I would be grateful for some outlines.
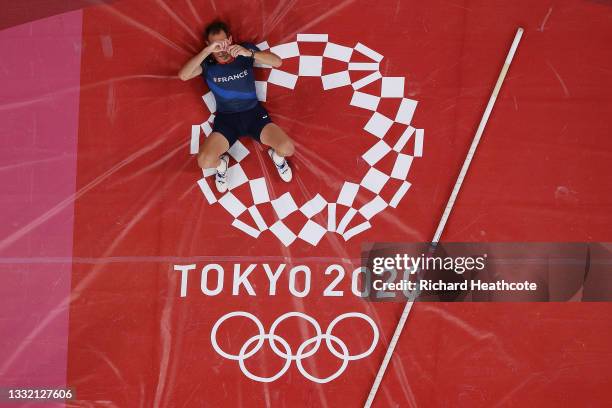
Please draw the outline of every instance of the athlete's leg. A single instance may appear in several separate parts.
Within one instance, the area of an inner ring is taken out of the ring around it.
[[[221,163],[220,156],[230,148],[228,140],[219,132],[212,132],[204,141],[200,148],[198,155],[198,164],[202,169],[217,168]]]
[[[206,169],[216,168],[215,181],[215,185],[219,193],[225,193],[228,188],[227,172],[228,166],[228,156],[224,153],[229,149],[230,145],[228,141],[223,134],[215,131],[211,133],[202,145],[198,157],[198,163],[201,168]]]
[[[268,123],[263,128],[260,134],[260,141],[271,148],[268,152],[275,165],[280,176],[283,181],[288,182],[292,180],[292,171],[286,159],[286,158],[293,155],[295,149],[293,142],[285,132],[280,127],[273,123]]]
[[[281,157],[288,157],[293,155],[295,150],[293,142],[290,138],[279,126],[274,123],[269,123],[261,130],[260,139],[262,143],[272,148],[277,155]]]

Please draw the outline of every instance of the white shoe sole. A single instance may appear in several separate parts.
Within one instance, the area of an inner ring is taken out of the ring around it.
[[[227,182],[222,186],[224,187],[220,187],[220,186],[215,180],[215,185],[218,192],[222,194],[226,192],[227,192],[228,188],[227,187]]]
[[[273,163],[274,167],[278,170],[277,171],[282,181],[289,183],[292,179],[292,170],[287,161],[288,171],[284,173],[281,173],[273,159],[272,156],[273,149],[268,149],[268,154]]]
[[[229,157],[225,154],[221,156],[221,158],[225,157],[226,165],[226,172],[225,183],[221,184],[218,184],[216,174],[215,177],[215,186],[218,192],[222,194],[228,191],[229,176],[227,173],[227,171],[229,167]]]

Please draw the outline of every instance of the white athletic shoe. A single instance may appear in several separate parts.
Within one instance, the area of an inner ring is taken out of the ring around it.
[[[276,163],[276,162],[273,157],[274,150],[269,148],[268,153],[274,164],[281,178],[284,182],[290,182],[292,178],[292,171],[286,159],[283,159],[283,161],[280,165]]]
[[[227,154],[223,154],[219,159],[224,162],[225,166],[225,170],[222,172],[219,171],[218,167],[215,176],[215,184],[217,189],[219,193],[225,193],[228,188],[228,176],[227,174],[229,158]]]

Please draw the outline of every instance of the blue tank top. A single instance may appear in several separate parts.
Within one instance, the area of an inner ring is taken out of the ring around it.
[[[223,64],[218,64],[212,55],[211,55],[202,62],[202,75],[215,98],[217,111],[223,113],[229,113],[242,112],[254,108],[258,103],[255,87],[255,80],[253,72],[253,67],[254,59],[249,57],[239,56],[234,59],[231,63]],[[260,51],[253,43],[243,43],[239,45],[251,50]]]

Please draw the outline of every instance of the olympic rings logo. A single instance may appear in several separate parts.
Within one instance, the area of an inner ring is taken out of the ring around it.
[[[289,312],[282,315],[273,322],[268,333],[259,319],[251,313],[240,311],[226,313],[214,325],[211,332],[211,342],[215,351],[224,358],[237,361],[241,370],[245,376],[255,381],[267,383],[277,380],[287,372],[294,360],[300,373],[306,378],[317,383],[327,383],[339,377],[347,368],[349,361],[359,360],[368,356],[372,353],[378,343],[379,335],[378,328],[372,319],[365,314],[356,312],[345,313],[338,316],[331,322],[324,333],[316,320],[309,315],[299,312]],[[245,341],[237,354],[232,354],[222,350],[217,341],[217,333],[221,325],[226,321],[236,317],[244,317],[252,321],[259,332]],[[354,355],[350,353],[346,344],[343,340],[333,334],[334,327],[343,320],[352,318],[365,320],[371,326],[373,337],[369,348],[365,351]],[[260,351],[267,340],[271,350],[279,357],[285,359],[285,363],[277,373],[268,377],[257,376],[247,369],[245,361]],[[279,324],[291,317],[303,319],[315,329],[316,335],[302,342],[294,352],[288,342],[276,333]],[[319,351],[323,342],[332,355],[341,360],[340,368],[335,372],[327,377],[321,378],[316,377],[306,370],[302,361],[312,356]]]

